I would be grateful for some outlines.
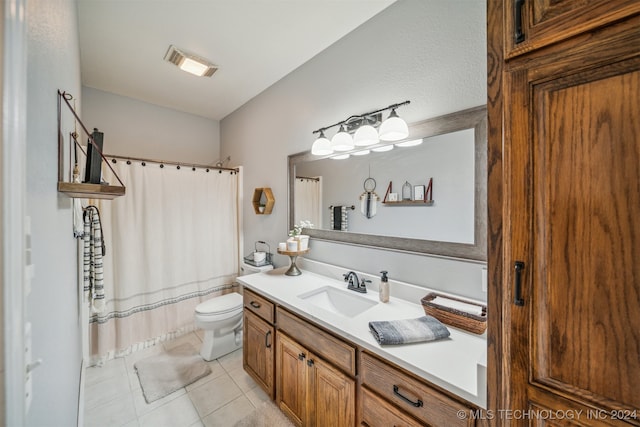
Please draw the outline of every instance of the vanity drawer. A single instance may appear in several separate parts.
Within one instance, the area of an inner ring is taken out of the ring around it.
[[[396,408],[390,403],[382,399],[362,386],[360,397],[361,426],[373,427],[382,426],[407,427],[421,427],[426,425],[415,420]]]
[[[277,307],[277,328],[284,331],[302,345],[317,354],[323,355],[321,357],[346,373],[355,376],[356,372],[356,348],[353,346],[337,338],[280,307]]]
[[[406,373],[366,353],[361,352],[360,374],[362,384],[366,386],[408,413],[432,426],[472,426],[474,422],[467,417],[461,420],[458,416],[458,411],[465,411],[468,415],[470,407],[454,400]]]
[[[259,316],[268,322],[272,324],[274,323],[274,315],[275,305],[271,302],[263,297],[245,288],[243,293],[243,297],[244,307],[245,307]]]

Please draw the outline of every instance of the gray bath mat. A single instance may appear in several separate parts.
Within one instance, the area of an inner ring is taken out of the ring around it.
[[[233,427],[293,427],[294,425],[277,407],[272,401],[265,401],[257,407],[257,408],[244,418],[236,423]]]
[[[190,344],[183,344],[166,352],[143,359],[134,364],[146,402],[150,403],[186,386],[209,374],[211,371],[208,365]]]

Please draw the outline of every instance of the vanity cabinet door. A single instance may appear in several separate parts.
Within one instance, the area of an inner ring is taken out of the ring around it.
[[[640,425],[640,262],[640,120],[640,15],[590,35],[589,44],[568,41],[554,51],[531,56],[528,61],[507,70],[505,77],[505,135],[509,135],[505,170],[509,175],[505,197],[509,219],[505,227],[504,263],[506,291],[503,309],[509,322],[504,327],[508,332],[510,377],[510,405],[512,409],[533,410],[537,408],[564,410],[576,408],[583,411],[581,422],[596,423],[589,409],[607,417],[606,423]]]
[[[595,29],[640,12],[640,3],[636,0],[592,0],[586,1],[564,0],[511,0],[505,3],[506,7],[504,17],[506,23],[505,42],[507,57],[514,57]]]
[[[341,427],[353,426],[355,422],[355,381],[311,353],[309,362],[311,370],[309,400],[310,398],[310,421],[309,425],[318,427],[329,426]]]
[[[280,409],[298,426],[323,427],[327,426],[336,427],[352,427],[355,422],[355,381],[283,333],[278,332],[276,342],[276,376],[277,380],[276,389],[276,401]]]
[[[245,309],[243,319],[243,368],[260,386],[269,396],[272,400],[274,395],[274,327],[258,317],[251,312]]]

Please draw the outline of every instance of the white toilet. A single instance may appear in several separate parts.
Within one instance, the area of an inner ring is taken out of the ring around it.
[[[196,306],[195,311],[195,324],[205,332],[204,339],[200,354],[204,360],[211,361],[242,347],[242,321],[243,297],[239,294],[234,292],[209,299]],[[270,270],[274,267],[270,265],[256,267],[243,263],[241,267],[242,275],[251,274]]]

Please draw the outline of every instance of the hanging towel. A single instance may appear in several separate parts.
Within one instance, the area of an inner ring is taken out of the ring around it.
[[[380,345],[392,345],[431,341],[448,337],[450,334],[449,330],[438,320],[431,316],[423,316],[419,318],[388,321],[377,321],[369,322],[369,327],[374,337]]]
[[[73,200],[73,226],[74,238],[84,238],[84,228],[83,209],[81,199],[75,198]]]
[[[84,242],[83,265],[83,286],[85,301],[90,303],[93,312],[96,313],[103,311],[104,307],[103,264],[104,246],[102,239],[102,230],[98,208],[94,206],[88,206],[84,211],[83,219],[84,225],[84,233],[83,238]]]

